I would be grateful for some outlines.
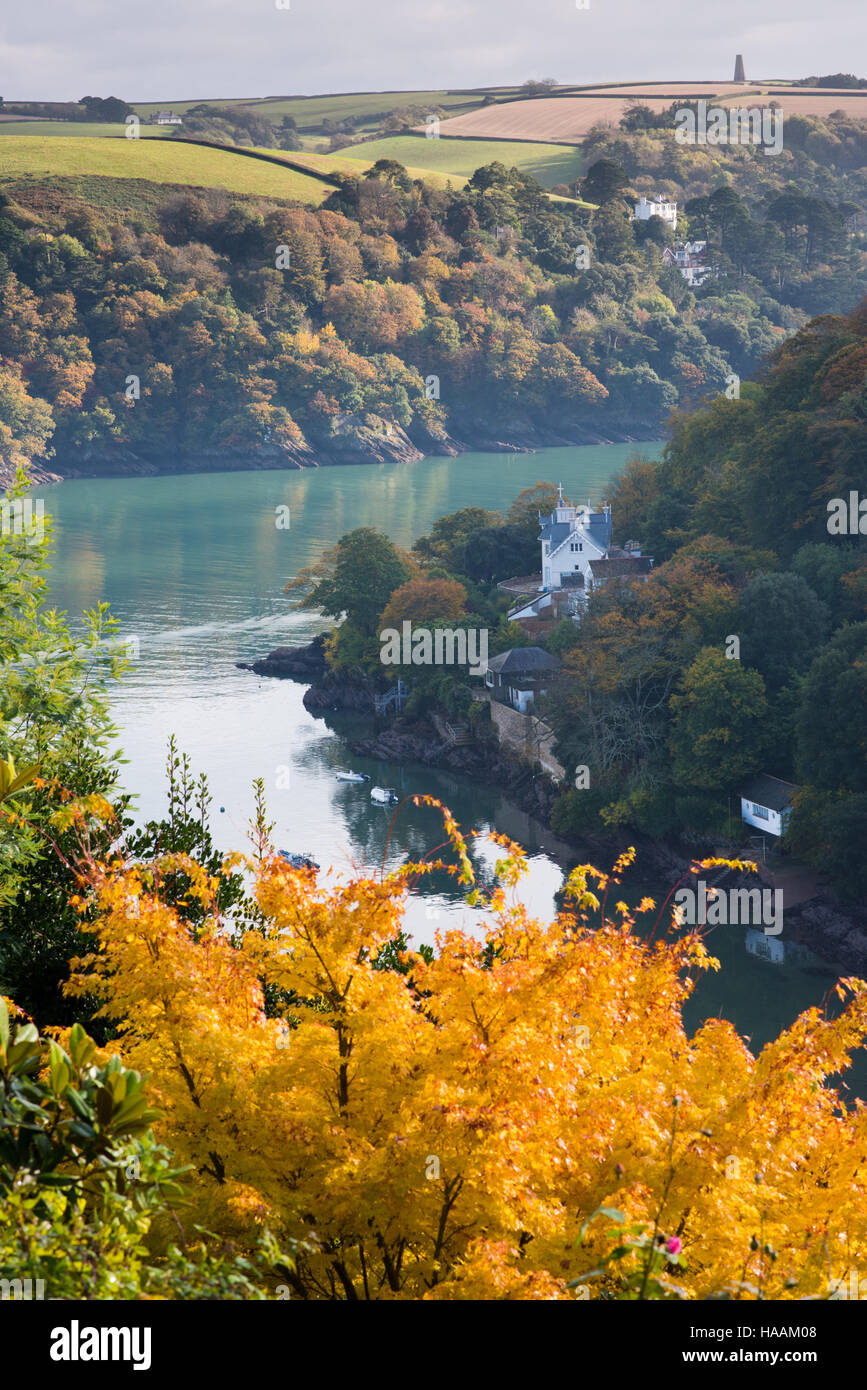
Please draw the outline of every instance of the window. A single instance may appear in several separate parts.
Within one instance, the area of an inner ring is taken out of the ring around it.
[[[752,802],[751,808],[752,814],[758,818],[768,820],[770,819],[770,814],[768,809]]]
[[[577,543],[573,542],[569,544],[572,552],[578,552],[583,551],[583,543]]]

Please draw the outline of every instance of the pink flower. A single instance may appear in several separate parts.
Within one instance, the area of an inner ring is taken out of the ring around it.
[[[671,1237],[667,1240],[665,1248],[668,1253],[672,1255],[675,1255],[679,1254],[682,1248],[682,1241],[677,1237]]]

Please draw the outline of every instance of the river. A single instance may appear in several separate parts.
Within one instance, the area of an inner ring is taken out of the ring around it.
[[[537,916],[550,917],[565,870],[579,859],[490,786],[419,766],[393,766],[351,757],[342,736],[346,721],[313,717],[302,705],[303,685],[260,678],[235,667],[281,645],[302,645],[323,628],[322,620],[284,595],[283,586],[348,530],[367,524],[379,527],[406,547],[441,515],[471,505],[504,510],[521,489],[542,480],[560,481],[575,500],[605,501],[607,483],[636,446],[613,445],[544,450],[534,455],[469,454],[414,464],[69,481],[40,491],[56,530],[50,601],[73,616],[107,599],[125,637],[136,637],[138,656],[112,698],[125,758],[124,783],[136,793],[139,818],[159,817],[165,810],[165,752],[171,732],[197,772],[207,771],[214,799],[212,827],[219,848],[243,848],[255,777],[263,777],[278,847],[311,854],[325,871],[376,870],[382,864],[393,813],[371,805],[368,787],[337,782],[336,770],[353,767],[404,793],[428,792],[446,801],[464,828],[505,831],[528,850],[530,872],[519,896]],[[709,942],[724,969],[702,979],[685,1013],[690,1028],[711,1015],[724,1015],[759,1047],[809,1005],[823,1000],[839,972],[805,953],[789,951],[779,963],[749,953],[743,927],[716,929]],[[410,903],[407,925],[415,942],[428,941],[445,925],[478,926],[479,918],[445,882]],[[405,806],[397,819],[385,862],[389,866],[424,853],[443,839],[437,812]],[[501,851],[480,839],[472,852],[480,874],[487,879]],[[277,526],[278,509],[288,507],[289,528]]]

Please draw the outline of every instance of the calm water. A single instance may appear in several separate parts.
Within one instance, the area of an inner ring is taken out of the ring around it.
[[[279,646],[306,643],[324,626],[316,614],[301,610],[282,592],[284,584],[349,530],[365,524],[379,527],[406,547],[440,515],[471,505],[504,510],[521,489],[542,480],[558,480],[578,500],[605,501],[607,483],[635,447],[625,445],[546,450],[532,456],[472,454],[408,465],[327,468],[319,470],[74,481],[43,490],[47,510],[55,521],[56,554],[52,575],[52,601],[72,615],[107,599],[125,637],[138,637],[140,655],[114,697],[114,711],[140,816],[157,816],[165,810],[165,749],[172,731],[197,771],[207,770],[214,798],[213,829],[220,848],[240,848],[253,807],[251,780],[263,776],[279,847],[312,854],[324,869],[377,868],[383,861],[392,812],[371,806],[368,787],[336,782],[336,770],[353,767],[402,792],[429,792],[445,800],[465,829],[502,830],[521,842],[530,854],[530,875],[519,895],[538,916],[549,918],[566,870],[579,859],[493,789],[447,773],[414,766],[399,767],[353,758],[343,739],[347,720],[315,718],[303,708],[301,684],[261,679],[234,667]],[[747,953],[743,928],[717,929],[710,941],[724,968],[701,983],[688,1015],[692,1025],[712,1014],[724,1014],[759,1046],[810,1004],[821,1002],[836,975],[832,968],[808,958],[773,964]],[[411,903],[407,924],[416,941],[431,940],[437,927],[479,920],[443,882]],[[389,866],[441,843],[441,825],[433,811],[403,808],[394,830],[386,861]],[[500,853],[482,839],[473,851],[478,869],[486,879]],[[290,507],[290,528],[277,529],[275,509]]]

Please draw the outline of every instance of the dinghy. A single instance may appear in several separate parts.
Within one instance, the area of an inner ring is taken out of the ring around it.
[[[343,782],[356,783],[364,783],[370,780],[369,775],[352,771],[341,771],[336,774],[337,779]]]
[[[318,872],[320,866],[310,855],[292,854],[281,849],[279,852],[280,857],[296,870],[311,869]]]
[[[394,805],[398,803],[399,797],[396,791],[391,788],[374,787],[371,792],[371,801],[377,804],[386,805]]]

